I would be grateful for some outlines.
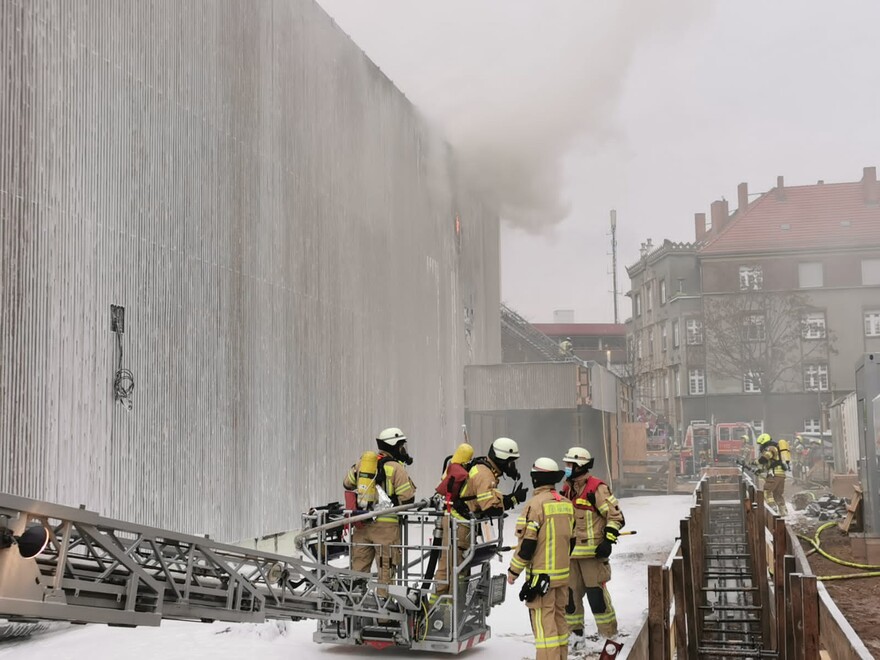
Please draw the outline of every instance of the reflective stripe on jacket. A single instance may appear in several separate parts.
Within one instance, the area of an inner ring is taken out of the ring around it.
[[[476,464],[470,469],[467,480],[460,492],[460,497],[466,501],[471,512],[477,513],[498,507],[503,508],[503,495],[497,488],[501,472],[482,462]],[[462,518],[458,514],[452,513],[455,517]]]
[[[570,570],[570,540],[573,533],[574,519],[574,511],[572,503],[557,492],[550,486],[543,486],[536,489],[533,496],[526,504],[516,524],[516,535],[519,541],[508,570],[515,575],[519,575],[523,570],[527,570],[527,577],[539,574],[549,575],[551,587],[567,586]],[[523,558],[520,553],[525,539],[534,539],[537,543],[531,559]]]

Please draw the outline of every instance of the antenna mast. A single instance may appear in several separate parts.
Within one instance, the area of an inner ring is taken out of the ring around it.
[[[618,303],[617,263],[617,250],[616,229],[617,223],[616,210],[611,210],[610,215],[612,254],[613,293],[614,324],[619,324]]]

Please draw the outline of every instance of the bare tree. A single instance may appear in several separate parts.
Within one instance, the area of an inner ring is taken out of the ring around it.
[[[745,392],[761,393],[763,401],[763,419],[767,422],[770,409],[770,397],[774,392],[787,391],[812,391],[812,371],[809,382],[805,382],[805,365],[812,361],[825,362],[824,385],[819,382],[821,374],[816,370],[815,388],[828,387],[827,359],[834,351],[834,337],[826,328],[824,315],[811,307],[809,299],[800,293],[752,290],[728,296],[708,296],[704,298],[704,319],[707,369],[717,375],[742,381]]]

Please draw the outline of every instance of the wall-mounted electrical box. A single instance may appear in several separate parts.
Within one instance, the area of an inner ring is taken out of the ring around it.
[[[111,305],[111,331],[115,333],[122,334],[124,333],[124,322],[125,310],[123,306]]]

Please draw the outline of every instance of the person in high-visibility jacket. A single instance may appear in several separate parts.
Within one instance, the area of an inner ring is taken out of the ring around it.
[[[473,518],[499,516],[526,500],[528,489],[518,483],[510,494],[504,494],[498,489],[499,481],[502,476],[519,479],[516,461],[520,456],[517,442],[508,437],[499,437],[492,444],[487,455],[476,458],[471,461],[467,479],[459,492],[458,500],[467,508],[460,506],[450,506],[450,517],[462,523]],[[456,524],[456,556],[460,558],[470,546],[470,526],[466,524]],[[440,564],[435,575],[437,582],[436,594],[448,593],[449,588],[445,562]]]
[[[596,624],[598,635],[607,638],[616,637],[618,630],[616,615],[606,583],[611,579],[610,555],[612,547],[625,524],[625,519],[618,502],[607,484],[589,473],[595,462],[589,451],[581,447],[571,447],[563,458],[567,480],[561,494],[573,501],[575,517],[575,534],[576,542],[572,554],[571,573],[569,582],[570,599],[566,609],[566,619],[571,629],[571,640],[572,650],[581,650],[585,644],[584,632],[585,614],[583,601],[585,594]]]
[[[574,512],[572,503],[555,490],[555,485],[565,476],[555,460],[543,457],[535,461],[530,474],[535,491],[533,497],[526,503],[516,524],[517,547],[510,562],[507,580],[511,586],[524,571],[526,581],[519,598],[526,601],[535,640],[537,660],[567,660],[569,629],[565,619],[565,607],[568,600],[568,586],[570,566],[570,555],[573,545]]]
[[[773,440],[769,434],[763,432],[757,439],[760,453],[758,459],[759,464],[765,472],[764,491],[766,502],[777,507],[778,513],[783,516],[787,514],[787,507],[784,497],[785,477],[788,463],[783,456],[783,452],[788,453],[788,444],[785,442],[785,449],[781,450],[779,443]]]
[[[401,528],[398,517],[394,514],[378,516],[372,520],[356,526],[352,535],[351,568],[359,572],[370,572],[375,558],[378,565],[378,583],[387,585],[391,583],[393,575],[400,563]],[[393,505],[405,504],[414,500],[416,488],[403,465],[413,464],[406,447],[407,438],[399,428],[392,427],[384,430],[376,438],[378,453],[376,484],[384,490]],[[346,473],[342,486],[349,491],[357,490],[363,457]],[[387,590],[381,588],[376,592],[383,596],[387,595]]]

